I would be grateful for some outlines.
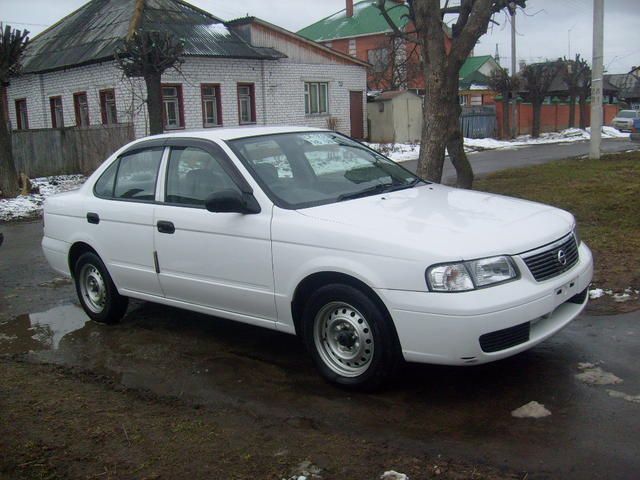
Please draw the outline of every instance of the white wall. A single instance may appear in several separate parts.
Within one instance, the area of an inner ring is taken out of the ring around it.
[[[349,99],[349,90],[366,91],[366,68],[355,65],[329,65],[293,63],[289,61],[269,61],[188,57],[182,67],[182,73],[171,71],[163,76],[163,82],[182,84],[186,129],[203,129],[200,83],[220,83],[221,93],[223,126],[238,126],[237,83],[250,82],[255,84],[256,106],[256,119],[258,124],[271,124],[305,125],[325,128],[328,116],[338,117],[338,130],[350,134]],[[101,123],[99,91],[108,88],[115,88],[119,122],[133,121],[137,138],[147,133],[146,107],[143,103],[146,90],[142,79],[125,79],[112,62],[48,73],[25,75],[13,80],[8,90],[10,120],[15,129],[16,124],[15,99],[26,97],[30,128],[51,128],[49,97],[62,95],[65,126],[76,125],[72,94],[86,90],[89,104],[90,124],[96,125]],[[318,116],[307,116],[304,112],[304,81],[329,81],[329,115]],[[366,135],[366,119],[362,120]]]

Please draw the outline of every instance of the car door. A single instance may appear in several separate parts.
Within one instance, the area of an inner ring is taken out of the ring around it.
[[[226,313],[247,322],[273,325],[276,320],[270,234],[272,206],[263,205],[260,212],[255,214],[227,213],[213,213],[205,209],[205,199],[213,193],[229,189],[250,193],[251,188],[226,154],[219,146],[209,141],[192,139],[171,142],[165,163],[162,198],[155,208],[155,241],[161,286],[167,298],[214,309],[223,317]]]
[[[119,289],[129,292],[134,292],[157,296],[163,295],[157,275],[153,259],[154,207],[157,181],[163,153],[163,145],[155,141],[137,145],[120,155],[103,173],[94,185],[94,196],[86,203],[86,216],[88,232],[93,239],[93,243]]]

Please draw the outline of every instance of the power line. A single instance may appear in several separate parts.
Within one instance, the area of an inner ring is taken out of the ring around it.
[[[1,20],[2,23],[9,24],[13,24],[31,26],[45,27],[49,27],[51,25],[47,24],[42,24],[34,23],[22,22],[7,20]]]

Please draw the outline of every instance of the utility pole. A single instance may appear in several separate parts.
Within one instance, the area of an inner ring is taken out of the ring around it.
[[[603,98],[603,35],[604,13],[604,0],[594,0],[593,7],[593,48],[592,71],[591,100],[591,124],[590,159],[600,159],[601,133],[603,118],[603,112],[602,108]]]
[[[511,75],[513,78],[516,74],[516,11],[517,5],[513,2],[509,2],[509,9],[511,16]],[[513,88],[511,103],[511,134],[512,138],[516,137],[519,129],[518,126],[517,101],[517,89]]]

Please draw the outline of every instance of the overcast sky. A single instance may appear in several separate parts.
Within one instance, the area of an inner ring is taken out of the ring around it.
[[[572,56],[579,53],[591,61],[592,21],[592,0],[529,0],[526,10],[517,14],[517,58],[527,63],[569,55],[569,36]],[[295,31],[343,8],[346,0],[190,0],[191,3],[226,20],[248,14],[257,16],[288,29]],[[633,66],[640,65],[640,0],[605,0],[605,69],[611,73],[626,73]],[[33,36],[51,24],[84,4],[86,0],[1,0],[0,20],[30,30]],[[474,54],[494,54],[497,43],[503,66],[510,66],[510,29],[505,15],[498,15],[494,18],[501,25],[492,27],[489,33],[481,38]]]

